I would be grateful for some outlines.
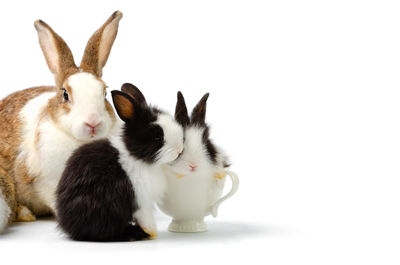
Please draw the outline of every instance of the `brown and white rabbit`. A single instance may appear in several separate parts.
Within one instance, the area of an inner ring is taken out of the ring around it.
[[[116,118],[111,105],[105,98],[106,86],[102,78],[102,69],[106,63],[117,33],[119,22],[123,14],[117,10],[92,36],[88,42],[80,66],[76,66],[73,56],[69,48],[62,38],[57,34],[44,22],[40,20],[35,21],[34,25],[38,33],[39,42],[49,68],[55,78],[55,86],[43,86],[30,88],[13,93],[0,101],[0,169],[12,178],[12,183],[8,185],[15,185],[16,197],[18,205],[16,212],[10,214],[12,219],[31,221],[35,220],[35,215],[54,214],[55,204],[55,191],[67,160],[74,150],[83,144],[110,135],[116,126]],[[0,207],[0,219],[7,215],[8,211]],[[0,230],[5,228],[3,224]]]
[[[156,225],[153,216],[154,203],[160,203],[166,189],[166,181],[162,170],[162,166],[176,159],[183,150],[183,128],[168,114],[148,105],[142,93],[137,88],[130,84],[124,84],[121,91],[111,91],[115,108],[120,118],[125,122],[121,128],[118,134],[107,139],[97,140],[82,146],[75,151],[69,159],[57,189],[57,219],[60,227],[74,240],[93,241],[119,241],[138,240],[150,237],[154,238],[157,233]]]

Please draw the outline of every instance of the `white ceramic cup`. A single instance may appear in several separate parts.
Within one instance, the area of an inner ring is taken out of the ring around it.
[[[207,231],[207,226],[203,219],[210,214],[214,217],[216,217],[221,203],[235,194],[238,188],[239,182],[238,176],[233,171],[225,171],[225,173],[214,176],[189,176],[180,177],[174,174],[166,174],[168,187],[163,201],[158,204],[159,208],[166,214],[172,217],[173,219],[169,226],[168,230],[172,232],[198,232]],[[226,175],[229,176],[232,182],[232,188],[226,195],[221,198],[226,179]]]

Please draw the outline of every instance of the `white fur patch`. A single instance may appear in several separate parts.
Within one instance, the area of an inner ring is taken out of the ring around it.
[[[20,114],[20,118],[23,122],[24,125],[22,129],[22,138],[23,140],[20,146],[20,151],[19,155],[17,159],[25,162],[26,167],[29,173],[30,174],[35,176],[40,174],[41,171],[40,166],[40,161],[35,144],[36,132],[38,129],[39,119],[41,114],[47,106],[49,99],[55,96],[57,94],[54,92],[48,92],[40,95],[27,102],[25,106],[21,110]]]
[[[132,156],[130,154],[125,145],[122,141],[120,136],[115,136],[110,138],[110,142],[120,153],[119,161],[122,167],[130,179],[135,193],[136,199],[139,209],[134,215],[141,227],[147,231],[154,232],[157,230],[153,215],[154,207],[154,203],[161,202],[162,199],[166,190],[166,180],[160,165],[149,165],[136,159]]]
[[[39,196],[46,202],[47,206],[51,207],[54,212],[55,206],[55,199],[56,201],[55,193],[58,183],[62,175],[66,162],[74,150],[79,147],[82,143],[77,141],[73,138],[61,132],[55,127],[53,125],[51,121],[45,121],[40,127],[41,136],[37,152],[40,159],[39,164],[40,170],[40,175],[37,175],[34,183],[34,187]]]
[[[217,152],[216,164],[213,164],[208,157],[206,147],[202,141],[204,129],[196,126],[192,126],[185,129],[185,135],[184,150],[181,156],[177,160],[173,162],[168,164],[167,168],[167,172],[173,172],[173,174],[188,175],[208,176],[216,174],[224,171],[224,161],[227,159],[223,152],[220,148],[216,146]],[[190,165],[196,166],[195,171],[191,171]]]
[[[5,200],[1,190],[0,191],[0,233],[2,233],[5,229],[6,228],[9,221],[9,216],[10,218],[11,211]]]
[[[200,163],[204,163],[206,164],[207,159],[206,150],[204,145],[202,141],[204,130],[203,128],[195,127],[189,127],[185,132],[185,150],[186,156],[196,164]]]
[[[71,100],[70,104],[72,105],[70,112],[60,117],[59,125],[67,132],[72,134],[77,139],[84,141],[89,141],[105,137],[108,135],[113,121],[106,109],[105,104],[104,85],[94,75],[86,72],[82,72],[70,76],[66,82],[72,90]],[[86,125],[86,123],[96,125],[95,135],[91,137],[91,128]]]
[[[183,129],[170,115],[166,114],[159,114],[157,121],[155,123],[159,125],[163,129],[164,135],[164,145],[158,154],[157,161],[159,163],[168,163],[176,159],[183,149]]]

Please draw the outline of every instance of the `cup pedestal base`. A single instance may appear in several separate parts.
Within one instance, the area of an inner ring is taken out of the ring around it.
[[[168,228],[169,231],[171,232],[188,233],[203,232],[207,231],[207,226],[203,219],[199,220],[186,220],[180,221],[173,219],[175,220],[172,220]]]

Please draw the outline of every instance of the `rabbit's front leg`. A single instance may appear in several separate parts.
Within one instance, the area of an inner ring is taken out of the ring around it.
[[[137,223],[146,233],[150,235],[150,239],[154,239],[158,236],[157,227],[154,219],[153,212],[153,207],[141,207],[135,212],[134,217]]]

